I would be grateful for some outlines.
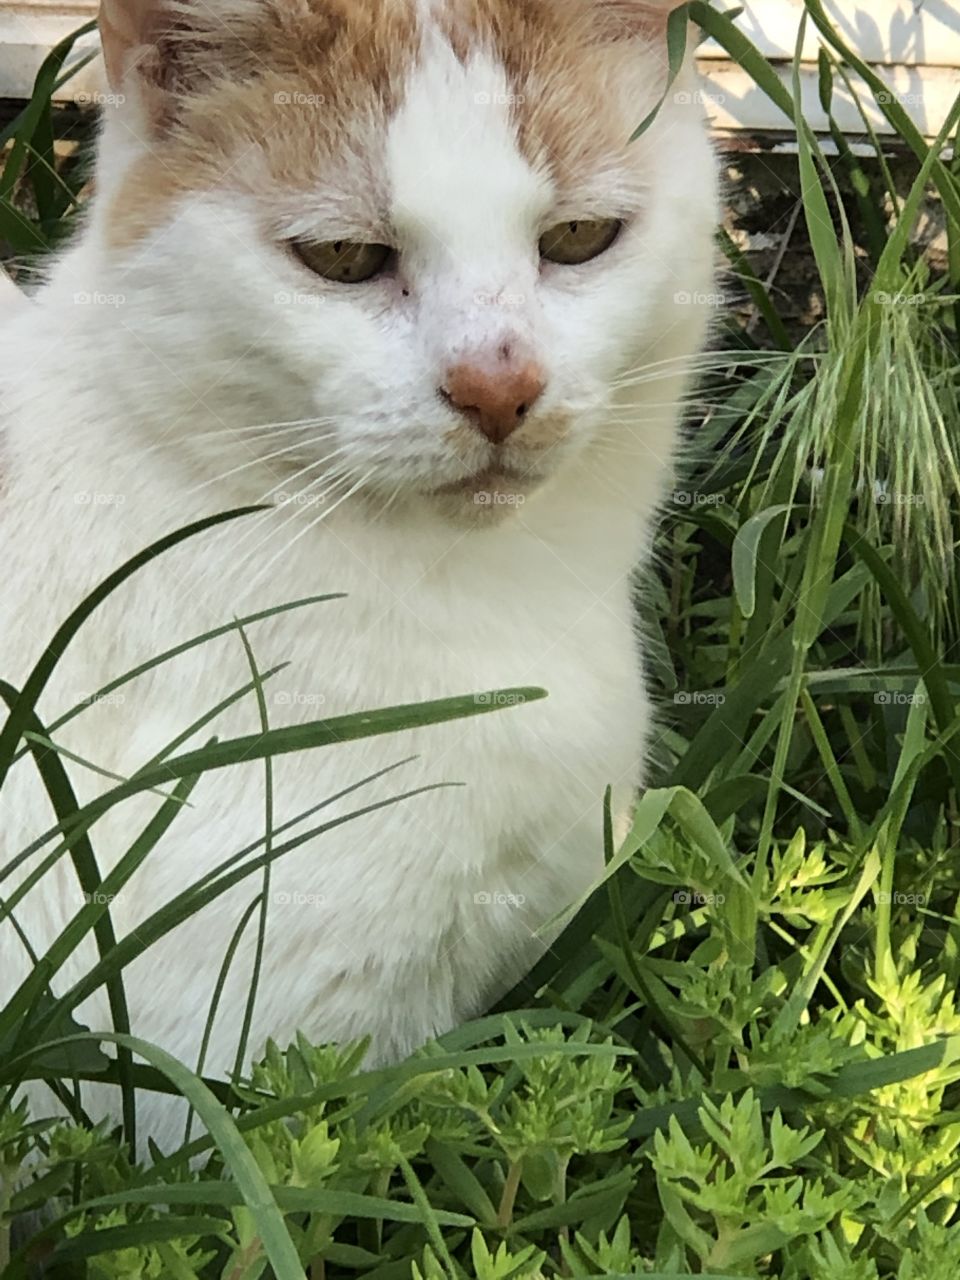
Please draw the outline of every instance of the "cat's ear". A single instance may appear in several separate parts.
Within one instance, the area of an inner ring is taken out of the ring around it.
[[[174,100],[196,87],[198,82],[213,77],[235,59],[238,50],[251,54],[257,29],[269,7],[269,0],[235,0],[215,5],[206,0],[101,0],[98,21],[107,74],[113,91],[127,93],[134,87],[154,121],[169,114]]]
[[[670,13],[681,7],[682,0],[593,0],[611,35],[633,36],[643,34],[650,35],[665,32]]]
[[[118,92],[134,78],[153,84],[159,88],[163,82],[162,68],[159,64],[157,43],[174,20],[171,8],[164,0],[100,0],[98,25],[108,79],[113,90]]]

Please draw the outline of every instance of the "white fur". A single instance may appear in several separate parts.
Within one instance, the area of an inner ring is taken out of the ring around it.
[[[505,686],[540,684],[550,699],[485,717],[275,760],[276,824],[407,756],[417,759],[333,806],[313,822],[430,782],[463,782],[350,822],[274,864],[265,965],[253,1022],[251,1050],[302,1028],[314,1041],[373,1035],[372,1062],[395,1058],[483,1009],[543,953],[537,931],[601,873],[601,796],[611,783],[622,812],[639,782],[648,715],[628,584],[669,477],[678,396],[706,325],[703,309],[676,300],[710,288],[715,171],[696,106],[672,100],[642,145],[650,172],[610,175],[610,201],[644,200],[629,231],[605,257],[582,268],[539,267],[536,243],[564,215],[548,175],[533,172],[517,150],[508,109],[477,97],[507,93],[503,71],[484,58],[462,65],[434,39],[385,142],[404,280],[351,288],[317,282],[263,238],[251,206],[216,193],[186,199],[155,234],[124,255],[106,248],[102,203],[0,353],[3,427],[0,518],[5,564],[0,673],[19,684],[69,608],[132,553],[190,520],[270,495],[281,509],[207,533],[152,564],[110,597],[67,650],[39,707],[46,722],[153,653],[241,614],[315,593],[346,592],[348,598],[265,621],[249,629],[259,668],[291,664],[266,687],[272,725]],[[488,343],[523,339],[546,365],[550,381],[538,413],[569,415],[568,435],[543,457],[521,454],[539,481],[521,506],[476,527],[434,502],[431,490],[487,466],[492,448],[480,437],[451,444],[457,419],[435,391],[452,359]],[[128,775],[251,675],[237,635],[195,650],[86,711],[54,737],[103,769]],[[261,884],[256,875],[163,940],[124,975],[135,1031],[193,1064],[217,971],[238,918]],[[120,937],[202,873],[264,833],[264,767],[261,762],[204,777],[184,812],[112,909]],[[2,852],[9,857],[54,821],[29,761],[17,764],[2,797]],[[41,952],[81,903],[67,858],[20,905],[18,921]],[[230,1069],[253,961],[254,921],[235,956],[205,1069]],[[153,795],[123,804],[90,833],[102,868],[113,864],[160,803]],[[110,193],[136,154],[133,102],[107,124],[100,155],[99,190]],[[335,234],[342,205],[323,188],[279,215],[288,231]],[[189,742],[258,731],[257,703],[249,696]],[[13,928],[0,924],[0,962],[6,991],[30,969]],[[162,1143],[176,1139],[172,1109],[148,1099],[142,1118]],[[84,945],[56,979],[58,992],[90,966],[93,945]],[[67,764],[82,799],[104,791],[103,777]],[[266,437],[249,427],[307,418],[320,425]],[[651,83],[641,64],[628,108],[639,120]],[[102,990],[80,1010],[93,1027],[110,1023]],[[618,388],[617,379],[645,367],[661,376]]]
[[[4,323],[17,315],[21,315],[27,305],[27,299],[0,266],[0,323]]]

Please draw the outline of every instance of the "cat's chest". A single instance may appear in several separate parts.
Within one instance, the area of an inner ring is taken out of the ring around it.
[[[544,538],[518,522],[492,534],[456,528],[409,546],[405,530],[357,520],[316,528],[284,512],[268,517],[245,517],[196,534],[133,573],[98,607],[63,657],[70,690],[92,692],[134,666],[247,618],[245,633],[260,671],[284,667],[270,678],[275,713],[282,722],[340,715],[366,707],[529,685],[546,686],[554,698],[596,697],[600,689],[629,689],[639,664],[627,578],[629,559],[612,559],[588,537]],[[151,491],[111,501],[110,491],[80,490],[69,496],[56,539],[24,522],[9,532],[19,570],[8,586],[8,599],[18,598],[1,642],[7,671],[21,677],[64,614],[128,558],[171,530],[171,509],[182,512],[173,528],[210,514],[203,497],[165,502]],[[171,701],[186,704],[228,693],[251,678],[250,662],[239,628],[187,649],[139,684],[169,690]]]
[[[254,516],[197,534],[136,572],[102,603],[67,648],[40,708],[47,722],[85,700],[95,699],[59,738],[67,747],[104,768],[126,775],[195,724],[201,740],[255,733],[261,725],[250,655],[263,679],[271,728],[404,704],[479,694],[479,718],[324,752],[284,767],[296,792],[299,776],[314,794],[317,773],[354,780],[416,752],[438,767],[417,779],[485,777],[502,792],[524,776],[527,792],[555,805],[554,773],[587,802],[636,768],[645,710],[625,565],[608,564],[588,532],[565,540],[533,533],[519,521],[495,535],[455,529],[426,546],[383,523],[344,522],[313,530],[291,518],[270,524]],[[171,528],[209,513],[203,496],[164,505],[151,490],[127,488],[125,502],[113,502],[83,479],[64,507],[69,514],[55,539],[23,522],[9,528],[19,569],[7,592],[17,600],[0,631],[5,670],[21,682],[64,612],[127,558]],[[177,655],[100,699],[96,694],[125,673],[177,649]],[[521,706],[510,690],[530,686],[547,690],[547,700]],[[223,628],[247,618],[242,632]]]

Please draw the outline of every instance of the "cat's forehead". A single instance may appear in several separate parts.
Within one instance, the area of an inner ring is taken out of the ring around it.
[[[460,184],[461,200],[480,188],[488,195],[499,185],[515,204],[535,203],[546,182],[571,204],[571,217],[588,214],[585,198],[624,161],[630,128],[661,89],[663,52],[659,44],[603,38],[592,23],[594,0],[302,0],[275,9],[276,20],[237,39],[222,55],[222,75],[205,90],[186,99],[180,121],[169,142],[151,152],[123,188],[115,220],[118,240],[136,239],[143,224],[156,221],[150,202],[181,190],[234,187],[279,203],[324,188],[331,207],[339,205],[347,215],[343,233],[373,232],[388,212],[424,211],[423,193]]]
[[[517,93],[502,64],[490,50],[477,50],[462,61],[439,31],[429,38],[409,79],[401,107],[389,123],[386,134],[381,199],[392,229],[409,251],[417,245],[423,262],[447,259],[465,266],[471,257],[485,256],[498,245],[509,249],[512,229],[519,244],[529,240],[529,226],[551,205],[553,194],[549,175],[531,165],[520,149],[515,122]]]

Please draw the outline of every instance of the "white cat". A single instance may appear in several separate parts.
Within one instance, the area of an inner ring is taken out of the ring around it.
[[[66,612],[133,553],[192,520],[257,501],[275,509],[215,528],[154,561],[111,596],[68,647],[38,707],[45,725],[136,663],[231,618],[318,593],[344,592],[346,598],[282,614],[248,628],[259,670],[290,663],[265,686],[271,727],[500,687],[542,685],[549,698],[477,718],[278,758],[273,765],[275,826],[407,756],[417,759],[330,806],[315,822],[429,783],[459,782],[346,823],[273,864],[266,948],[249,1049],[301,1029],[315,1041],[372,1035],[371,1063],[392,1060],[484,1009],[543,953],[542,925],[580,896],[601,873],[602,794],[611,783],[622,815],[640,781],[648,716],[628,578],[648,552],[655,513],[669,482],[679,403],[706,329],[717,199],[716,170],[689,64],[669,91],[654,125],[628,140],[667,89],[666,0],[176,0],[105,0],[100,18],[115,104],[107,107],[86,227],[0,346],[0,533],[4,555],[0,674],[19,686]],[[97,768],[127,777],[252,676],[240,636],[232,631],[90,705],[53,739]],[[259,872],[154,945],[124,975],[134,1031],[193,1065],[218,970],[240,917],[261,887]],[[118,937],[265,830],[265,765],[258,761],[208,775],[111,911]],[[66,857],[19,904],[19,926],[41,954],[83,900]],[[30,760],[16,764],[0,796],[4,861],[55,821]],[[234,957],[204,1069],[231,1069],[254,961],[255,914]],[[112,866],[162,802],[152,794],[118,806],[90,832],[102,870]],[[191,746],[260,730],[257,700],[249,694],[188,740]],[[21,937],[0,923],[4,996],[31,970]],[[162,1143],[176,1138],[169,1109],[146,1099],[144,1124]],[[83,801],[115,784],[67,760]],[[55,979],[60,992],[92,964],[89,939]],[[102,988],[78,1013],[97,1030],[111,1025]]]

